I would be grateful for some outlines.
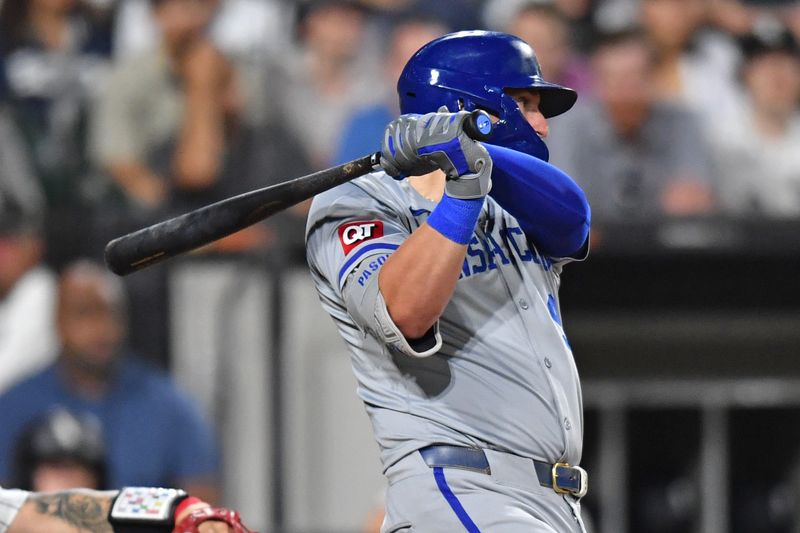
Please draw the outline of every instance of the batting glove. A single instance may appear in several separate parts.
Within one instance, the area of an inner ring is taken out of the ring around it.
[[[444,171],[447,177],[446,193],[453,198],[468,199],[480,198],[488,194],[491,187],[492,160],[486,148],[466,135],[463,130],[464,121],[469,117],[469,112],[448,113],[446,107],[441,107],[439,112],[422,115],[403,115],[387,125],[382,145],[381,164],[387,174],[397,179],[412,175],[424,175],[438,168]]]

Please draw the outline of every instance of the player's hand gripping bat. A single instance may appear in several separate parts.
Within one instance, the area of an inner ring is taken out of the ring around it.
[[[344,164],[271,186],[247,192],[215,203],[119,237],[108,243],[105,249],[105,261],[110,270],[119,275],[125,275],[210,243],[256,223],[276,213],[327,190],[380,168],[380,151]],[[477,140],[487,140],[492,130],[492,122],[484,111],[475,110],[464,121],[463,130],[471,138]]]

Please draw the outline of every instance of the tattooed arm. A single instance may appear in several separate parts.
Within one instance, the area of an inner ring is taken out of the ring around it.
[[[53,493],[31,493],[6,532],[10,533],[115,533],[108,521],[108,516],[116,491],[103,492],[78,489]],[[224,523],[215,521],[202,523],[198,527],[199,533],[227,533],[232,530]],[[188,507],[175,519],[179,522],[191,512],[209,506],[202,502]]]
[[[8,530],[8,533],[43,533],[59,531],[65,533],[113,533],[113,529],[107,520],[111,504],[116,492],[75,491],[52,493],[32,493],[25,502]]]

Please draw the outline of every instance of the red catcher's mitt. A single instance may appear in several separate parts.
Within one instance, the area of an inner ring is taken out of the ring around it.
[[[209,521],[220,521],[228,524],[234,533],[256,533],[242,524],[241,519],[238,512],[224,508],[205,508],[193,512],[175,526],[173,533],[198,533],[198,526],[203,523]]]

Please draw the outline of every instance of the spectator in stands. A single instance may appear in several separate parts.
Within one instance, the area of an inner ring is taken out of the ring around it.
[[[686,107],[701,116],[702,126],[713,127],[715,123],[735,114],[736,91],[735,74],[736,51],[730,38],[720,33],[702,31],[707,19],[707,8],[705,0],[641,0],[641,19],[655,52],[654,85],[658,97]]]
[[[781,26],[768,26],[741,39],[743,58],[741,77],[745,92],[740,111],[733,120],[718,129],[712,139],[721,183],[720,191],[722,208],[725,212],[739,216],[800,217],[800,113],[797,106],[800,101],[800,47],[790,32]]]
[[[162,38],[162,45],[157,53],[146,53],[122,62],[113,74],[96,111],[93,135],[93,149],[102,168],[108,172],[134,206],[146,211],[187,209],[218,198],[226,159],[234,147],[234,132],[232,126],[242,111],[242,102],[233,67],[206,35],[206,29],[215,12],[217,0],[150,0]]]
[[[580,181],[592,205],[593,218],[596,222],[653,220],[663,216],[683,216],[709,213],[713,207],[712,184],[708,159],[696,118],[691,113],[656,99],[653,84],[653,54],[642,34],[636,31],[625,31],[607,35],[599,41],[592,58],[597,97],[596,102],[584,102],[575,109],[570,119],[564,118],[550,133],[551,157],[555,164]]]
[[[53,359],[57,344],[54,325],[56,290],[55,276],[41,263],[44,247],[42,236],[41,219],[36,213],[26,213],[16,202],[6,200],[0,206],[0,391],[4,391],[21,379],[49,364]]]
[[[710,25],[719,29],[727,33],[732,36],[740,37],[750,33],[762,17],[763,7],[751,2],[749,3],[743,3],[739,0],[707,0],[707,18]]]
[[[276,109],[296,138],[302,140],[313,166],[319,168],[328,167],[334,158],[339,136],[346,119],[356,107],[374,103],[380,100],[380,79],[370,63],[362,59],[364,33],[366,20],[363,8],[354,0],[310,0],[301,5],[297,25],[299,49],[283,58],[276,65],[268,80],[272,87]]]
[[[544,78],[576,90],[584,98],[590,94],[590,80],[589,67],[579,56],[570,41],[570,31],[569,22],[555,4],[533,0],[528,0],[512,18],[509,26],[503,30],[521,38],[533,47],[540,62]]]
[[[211,38],[228,56],[256,61],[266,53],[285,49],[288,45],[290,37],[285,19],[290,15],[290,4],[279,0],[216,0],[220,5],[209,30]],[[144,52],[151,52],[158,48],[158,30],[150,8],[150,0],[126,0],[120,3],[115,26],[115,58],[122,59],[139,55]]]
[[[45,209],[45,199],[40,184],[37,180],[27,148],[15,124],[7,106],[0,103],[0,210],[3,206],[14,205],[23,213],[43,215]]]
[[[586,52],[594,38],[596,30],[594,20],[597,9],[605,3],[594,0],[555,0],[555,3],[559,10],[566,18],[569,23],[572,44],[582,52]]]
[[[76,253],[84,252],[89,225],[86,210],[104,192],[98,180],[93,179],[86,149],[86,123],[87,111],[103,81],[111,46],[110,28],[96,10],[90,9],[81,0],[29,0],[3,2],[0,7],[0,95],[6,99],[17,127],[22,134],[36,176],[40,181],[48,203],[48,252],[56,263],[66,261]]]
[[[506,31],[515,23],[515,19],[520,15],[529,16],[528,9],[542,9],[548,16],[554,11],[558,17],[559,33],[563,31],[565,40],[569,42],[571,48],[581,54],[586,54],[589,45],[593,40],[596,28],[595,18],[599,7],[607,4],[602,2],[594,2],[590,0],[486,0],[483,11],[483,20],[488,29]],[[608,3],[630,2],[630,0],[617,0]],[[549,33],[553,31],[549,27],[544,30]],[[537,52],[537,57],[542,55]]]
[[[335,159],[335,163],[343,163],[379,150],[385,126],[399,114],[396,89],[397,81],[407,61],[419,48],[448,31],[438,20],[407,16],[396,20],[392,28],[384,60],[384,75],[383,100],[378,103],[357,108],[345,122],[346,126],[341,131],[341,137]]]
[[[780,13],[781,20],[786,24],[796,40],[800,41],[800,4],[793,2],[786,2],[786,3]]]
[[[27,426],[22,432],[14,444],[13,480],[12,486],[25,490],[44,492],[50,492],[76,488],[84,488],[100,490],[111,489],[106,480],[106,466],[105,445],[99,420],[91,414],[79,414],[59,408],[45,414]]]
[[[375,12],[382,13],[391,17],[401,16],[405,13],[412,13],[418,17],[428,19],[435,19],[454,31],[459,30],[471,30],[480,26],[480,14],[482,6],[485,0],[438,0],[434,1],[426,0],[360,0],[361,4],[370,8]]]
[[[249,114],[248,101],[243,99],[239,74],[230,60],[224,56],[208,35],[208,27],[218,7],[218,0],[149,0],[161,37],[161,45],[156,52],[146,52],[122,60],[115,69],[95,111],[92,138],[92,150],[98,164],[119,188],[125,201],[123,206],[109,205],[101,217],[105,231],[103,240],[243,191],[248,186],[242,167],[254,145],[250,138],[250,124],[243,119]],[[157,267],[126,282],[131,288],[131,323],[133,344],[151,357],[163,358],[169,347],[166,310],[166,271]],[[233,251],[253,250],[265,245],[268,238],[264,226],[254,226],[217,246]]]
[[[216,457],[211,433],[191,401],[177,390],[167,377],[143,364],[127,353],[123,345],[125,330],[125,306],[123,290],[119,280],[99,265],[83,261],[69,266],[60,278],[57,321],[62,347],[57,361],[50,367],[17,385],[0,397],[0,478],[5,484],[10,481],[13,443],[27,424],[56,407],[91,413],[102,422],[108,456],[108,481],[111,486],[180,486],[207,500],[216,500]]]

